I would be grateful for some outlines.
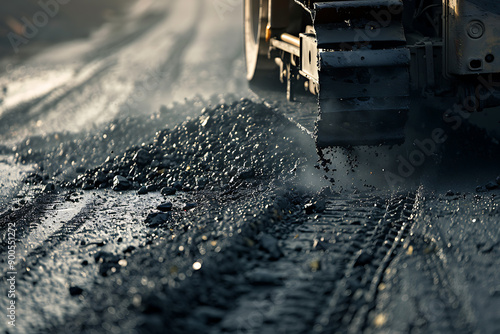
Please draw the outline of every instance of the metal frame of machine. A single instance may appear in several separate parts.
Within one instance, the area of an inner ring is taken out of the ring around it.
[[[319,148],[341,145],[369,145],[401,143],[404,139],[404,127],[408,116],[410,96],[458,96],[462,101],[467,100],[467,111],[476,111],[500,105],[500,95],[492,83],[497,81],[500,71],[500,3],[494,0],[354,0],[332,1],[290,0],[245,0],[245,41],[247,65],[247,77],[253,84],[277,74],[287,88],[287,98],[293,102],[296,88],[301,84],[312,93],[318,95],[319,115],[316,125],[316,143]]]

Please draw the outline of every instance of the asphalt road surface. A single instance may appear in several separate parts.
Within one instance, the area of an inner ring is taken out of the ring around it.
[[[14,54],[5,36],[0,44],[3,55],[0,62],[0,270],[3,276],[0,286],[0,333],[500,333],[500,256],[499,143],[493,132],[476,125],[489,122],[483,114],[450,127],[440,117],[451,105],[428,100],[414,105],[406,144],[396,147],[334,149],[326,155],[327,162],[319,162],[310,132],[315,116],[315,101],[305,97],[290,106],[280,93],[251,92],[245,79],[241,3],[236,1],[214,0],[157,1],[143,0],[130,3],[104,2],[88,12],[103,14],[91,20],[72,19],[81,10],[69,4]],[[1,17],[11,30],[17,26],[11,18],[35,15],[40,9],[10,9]]]

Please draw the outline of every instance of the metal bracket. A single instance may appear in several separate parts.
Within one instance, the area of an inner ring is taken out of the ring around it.
[[[301,74],[317,83],[319,82],[318,63],[318,52],[316,38],[315,34],[300,34],[300,66]]]

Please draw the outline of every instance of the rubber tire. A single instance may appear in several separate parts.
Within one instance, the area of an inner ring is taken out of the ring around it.
[[[258,81],[265,77],[269,76],[269,72],[276,68],[276,65],[267,57],[269,46],[268,42],[266,42],[266,28],[268,21],[268,12],[269,0],[245,0],[244,7],[244,25],[245,53],[247,78],[250,82],[254,81]]]

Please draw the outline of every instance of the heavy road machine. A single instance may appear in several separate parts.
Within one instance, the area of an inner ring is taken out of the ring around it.
[[[286,84],[287,99],[293,101],[298,90],[304,88],[318,97],[318,115],[315,132],[317,147],[321,149],[330,146],[396,144],[404,141],[404,129],[408,116],[410,98],[433,97],[457,97],[461,112],[475,112],[500,105],[499,77],[500,71],[500,0],[353,0],[331,1],[295,0],[244,0],[245,47],[247,78],[254,86],[275,78]]]

